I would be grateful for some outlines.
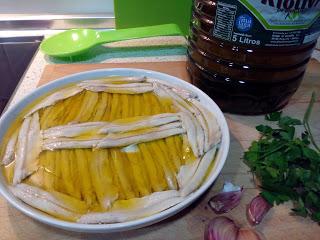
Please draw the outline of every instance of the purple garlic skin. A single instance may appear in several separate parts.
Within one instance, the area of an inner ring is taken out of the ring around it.
[[[222,216],[214,218],[210,221],[206,227],[204,235],[204,240],[236,240],[237,238],[238,233],[239,229],[234,222],[234,221],[226,217]]]
[[[259,195],[252,199],[252,200],[248,206],[247,211],[247,217],[250,223],[250,224],[255,225],[259,224],[267,213],[272,207],[262,196]]]
[[[239,186],[236,186],[229,182],[225,182],[222,192],[219,193],[211,198],[208,203],[211,208],[216,214],[220,214],[228,212],[234,208],[239,205],[243,192],[243,188]]]

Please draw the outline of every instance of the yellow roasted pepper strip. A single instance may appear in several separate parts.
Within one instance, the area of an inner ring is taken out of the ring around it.
[[[134,101],[136,94],[132,95],[133,94],[126,94],[128,98],[128,106],[129,108],[128,113],[128,117],[130,118],[135,116],[134,111]]]
[[[120,107],[122,111],[121,114],[121,118],[126,119],[124,118],[128,118],[130,113],[129,112],[129,101],[128,94],[121,94],[120,96],[121,100],[121,104],[120,106],[122,107]]]
[[[144,116],[148,116],[152,114],[152,107],[151,103],[149,99],[149,95],[152,93],[144,93],[142,94],[143,96],[141,100],[141,106],[143,106],[143,109],[140,110],[142,111]]]
[[[109,164],[108,154],[108,150],[103,149],[101,150],[97,150],[93,152],[93,158],[90,163],[90,172],[93,185],[96,194],[100,205],[102,209],[107,209],[111,207],[112,202],[118,198],[118,192],[116,188],[112,182],[112,173],[109,166],[106,164]]]
[[[147,176],[145,172],[145,169],[143,165],[143,161],[142,160],[139,152],[127,152],[126,154],[130,163],[130,167],[131,166],[134,183],[135,188],[138,190],[138,197],[149,195],[151,190],[149,185],[148,182]]]
[[[48,106],[50,107],[47,107],[43,109],[40,110],[40,114],[39,115],[40,119],[39,122],[40,120],[40,125],[41,129],[46,129],[46,122],[47,122],[50,115],[51,109],[52,111],[52,106]]]
[[[175,176],[175,172],[176,174],[178,170],[180,165],[180,162],[175,162],[176,160],[173,151],[175,151],[174,145],[170,145],[169,141],[166,139],[161,139],[156,141],[158,142],[160,148],[162,151],[164,156],[165,156],[167,164],[170,169],[173,173]],[[172,144],[174,144],[173,142]]]
[[[142,155],[142,159],[146,168],[146,170],[151,187],[154,192],[161,191],[167,189],[167,185],[162,168],[155,163],[154,158],[150,152],[146,143],[141,143],[140,145],[139,143],[139,148]]]
[[[103,117],[107,107],[108,96],[107,93],[99,93],[99,98],[98,103],[97,105],[95,114],[93,116],[92,121],[102,121],[103,119]]]
[[[70,176],[73,187],[73,194],[72,196],[78,199],[81,199],[81,189],[79,185],[80,180],[81,176],[79,176],[78,165],[76,156],[74,150],[69,150],[68,155],[69,153],[70,165],[71,170],[70,172],[71,176]]]
[[[166,190],[168,186],[167,179],[168,171],[166,171],[167,169],[163,167],[164,162],[160,160],[158,155],[162,154],[159,152],[156,153],[158,154],[154,154],[154,150],[150,149],[150,146],[155,145],[157,144],[152,143],[142,143],[141,146],[143,156],[146,162],[148,167],[151,171],[152,173],[153,169],[153,166],[155,166],[156,170],[159,174],[157,180],[157,185],[153,186],[153,188],[161,188],[165,187]],[[144,116],[152,115],[154,112],[157,113],[154,108],[153,110],[154,104],[152,100],[151,101],[152,95],[151,97],[152,93],[144,93],[142,98],[141,99],[141,106],[145,106],[140,110],[142,111]],[[157,146],[154,147],[157,148]]]
[[[82,92],[70,98],[73,100],[71,101],[70,106],[67,112],[69,112],[68,113],[65,119],[65,122],[68,123],[76,120],[76,118],[78,115],[80,110],[84,104],[83,99],[84,101],[85,92]]]
[[[97,197],[99,203],[102,208],[104,208],[103,206],[104,192],[104,188],[108,186],[103,186],[101,179],[99,165],[101,161],[103,161],[98,155],[98,151],[92,152],[93,158],[90,162],[89,167],[90,174],[93,188]]]
[[[113,184],[116,186],[118,194],[118,199],[125,199],[124,190],[122,186],[121,187],[120,179],[116,170],[116,163],[117,159],[113,157],[115,156],[110,152],[112,151],[111,149],[107,149],[108,153],[109,163],[110,161],[110,167],[112,179]],[[107,175],[107,172],[106,173]]]
[[[111,112],[112,96],[112,94],[108,93],[103,93],[103,94],[106,98],[106,102],[105,109],[104,113],[101,118],[101,121],[109,121],[109,119]]]
[[[55,168],[53,173],[54,177],[54,190],[62,192],[65,192],[63,180],[62,182],[62,162],[64,162],[65,161],[61,161],[61,150],[56,150],[54,151],[55,159]]]
[[[94,111],[96,105],[98,101],[98,94],[94,92],[88,91],[86,91],[84,96],[83,103],[76,118],[76,121],[82,122],[86,122],[90,120],[91,115]]]
[[[108,120],[111,121],[115,120],[116,118],[117,120],[117,112],[118,112],[120,107],[119,94],[112,94],[112,102],[111,106],[110,115]]]
[[[92,185],[91,178],[89,172],[89,167],[88,160],[89,162],[87,150],[81,149],[75,149],[75,155],[77,159],[78,171],[79,177],[80,175],[79,182],[79,187],[80,185],[82,199],[90,206],[94,203],[94,196],[92,190]]]
[[[125,199],[129,199],[135,197],[134,189],[132,188],[130,174],[130,170],[128,166],[129,166],[126,158],[124,154],[121,153],[119,149],[113,148],[114,149],[110,149],[114,164],[115,170],[119,178],[119,180]]]
[[[51,114],[50,116],[52,120],[47,126],[50,127],[58,125],[62,125],[65,118],[65,115],[69,112],[67,111],[69,108],[67,103],[71,101],[68,99],[66,99],[64,100],[60,101],[54,105],[57,106],[57,109],[50,113]]]
[[[56,177],[55,176],[55,152],[51,151],[45,151],[44,154],[44,166],[43,164],[44,170],[44,188],[49,191],[52,190],[54,190],[54,182]]]
[[[55,123],[55,125],[65,125],[67,123],[67,119],[69,114],[69,110],[73,104],[73,98],[75,97],[70,97],[64,100],[63,101],[64,109],[63,107],[63,112],[61,112],[60,117]]]
[[[58,122],[60,117],[64,110],[64,106],[63,101],[60,101],[55,104],[55,105],[49,107],[47,107],[51,109],[47,111],[46,110],[42,113],[44,113],[40,121],[41,127],[41,129],[46,129],[48,128],[56,125],[56,122]]]
[[[117,187],[113,178],[113,173],[111,163],[112,165],[112,160],[108,149],[102,149],[104,150],[99,151],[99,158],[104,160],[99,162],[98,166],[100,170],[101,181],[102,181],[104,188],[104,202],[103,202],[105,207],[109,207],[112,203],[114,201],[119,198],[119,190]]]
[[[158,114],[162,113],[161,107],[158,101],[157,100],[156,96],[152,93],[150,93],[148,97],[149,97],[149,100],[151,104],[151,109],[152,115]]]
[[[160,191],[166,188],[166,183],[162,172],[157,170],[156,166],[151,155],[148,150],[148,149],[144,143],[142,143],[137,146],[138,147],[138,151],[130,153],[127,153],[128,157],[130,160],[133,171],[133,175],[137,186],[139,190],[139,195],[142,196],[148,195],[152,191]],[[133,116],[138,116],[143,115],[143,111],[149,111],[145,108],[141,110],[141,106],[144,106],[143,102],[143,94],[133,95]]]
[[[140,101],[143,97],[143,95],[141,94],[136,94],[132,96],[133,98],[133,109],[134,109],[132,117],[133,116],[139,116],[143,115],[141,109]]]
[[[64,189],[66,193],[72,196],[76,196],[72,179],[71,172],[72,171],[71,166],[71,162],[74,160],[70,158],[72,150],[61,150],[60,157],[60,159],[58,159],[60,166],[61,179],[64,186]]]
[[[173,172],[168,164],[168,162],[166,159],[166,157],[160,147],[157,141],[154,141],[146,143],[148,147],[150,147],[153,158],[154,159],[155,159],[162,168],[168,185],[169,189],[177,189],[177,183],[175,175],[175,173]]]
[[[173,136],[164,139],[167,151],[171,161],[172,162],[174,167],[175,173],[177,173],[180,168],[181,164],[180,158],[181,159],[182,157],[181,152],[177,146],[176,142],[178,142],[177,138],[179,138],[179,136]],[[159,105],[162,112],[172,112],[171,106],[172,102],[170,99],[159,99],[159,98],[155,96],[155,98]],[[165,147],[162,148],[165,149]]]

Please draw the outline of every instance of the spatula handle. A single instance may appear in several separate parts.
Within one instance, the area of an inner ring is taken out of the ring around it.
[[[179,27],[175,24],[162,24],[164,25],[159,25],[142,27],[123,29],[108,31],[101,32],[99,33],[100,37],[98,41],[100,42],[98,43],[104,43],[120,41],[132,39],[143,38],[161,36],[165,36],[182,35],[182,33]]]

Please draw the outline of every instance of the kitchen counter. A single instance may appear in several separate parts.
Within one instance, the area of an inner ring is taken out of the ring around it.
[[[206,194],[184,211],[164,221],[145,228],[132,231],[112,234],[96,234],[74,233],[52,228],[27,217],[9,205],[4,199],[0,197],[0,220],[1,228],[0,240],[31,239],[100,239],[149,239],[158,240],[162,239],[171,240],[184,239],[182,240],[203,239],[204,226],[210,219],[216,216],[207,206],[208,200],[221,189],[224,181],[229,180],[236,184],[244,186],[244,195],[239,206],[226,215],[233,218],[239,225],[249,227],[245,213],[246,205],[258,192],[248,168],[242,161],[241,157],[252,141],[259,137],[254,127],[264,122],[264,116],[242,116],[225,113],[231,133],[230,152],[226,163],[217,181]],[[290,215],[290,203],[272,208],[261,224],[256,229],[262,233],[268,239],[286,239],[290,240],[317,239],[320,235],[320,227],[310,220]],[[144,40],[117,45],[119,51],[113,51],[95,56],[93,60],[81,62],[135,62],[180,61],[185,60],[185,49],[177,47],[164,49],[156,47],[146,49],[138,48],[137,43],[145,45]],[[302,118],[312,91],[320,92],[320,63],[314,60],[309,63],[308,70],[302,85],[284,109],[284,113],[298,118]],[[46,65],[52,63],[66,63],[62,61],[57,61],[44,57],[42,53],[38,52],[11,100],[10,105],[14,104],[26,94],[36,87]],[[311,124],[316,140],[320,142],[320,125],[318,121],[320,117],[320,103],[319,98],[315,105],[311,120]],[[174,38],[166,38],[166,44],[182,41]],[[148,44],[157,45],[159,40],[154,39]],[[137,47],[133,49],[122,49],[132,44]]]
[[[44,55],[41,51],[37,51],[28,69],[21,80],[10,100],[7,107],[8,108],[18,101],[31,91],[36,88],[40,78],[46,65],[50,64],[61,63],[69,64],[76,63],[106,63],[129,62],[148,62],[171,61],[180,61],[186,59],[185,55],[186,49],[180,45],[185,44],[185,39],[181,37],[171,36],[169,37],[157,37],[140,40],[131,40],[106,44],[103,46],[99,46],[91,51],[90,59],[88,60],[80,58],[69,60],[71,59],[53,59]],[[168,47],[160,47],[162,46],[170,46]]]

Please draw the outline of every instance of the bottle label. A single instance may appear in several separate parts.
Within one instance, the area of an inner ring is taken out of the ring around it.
[[[289,46],[296,46],[310,43],[316,40],[320,35],[320,0],[218,0],[217,5],[212,34],[216,37],[221,39],[239,44],[255,46],[268,46],[272,47]]]

